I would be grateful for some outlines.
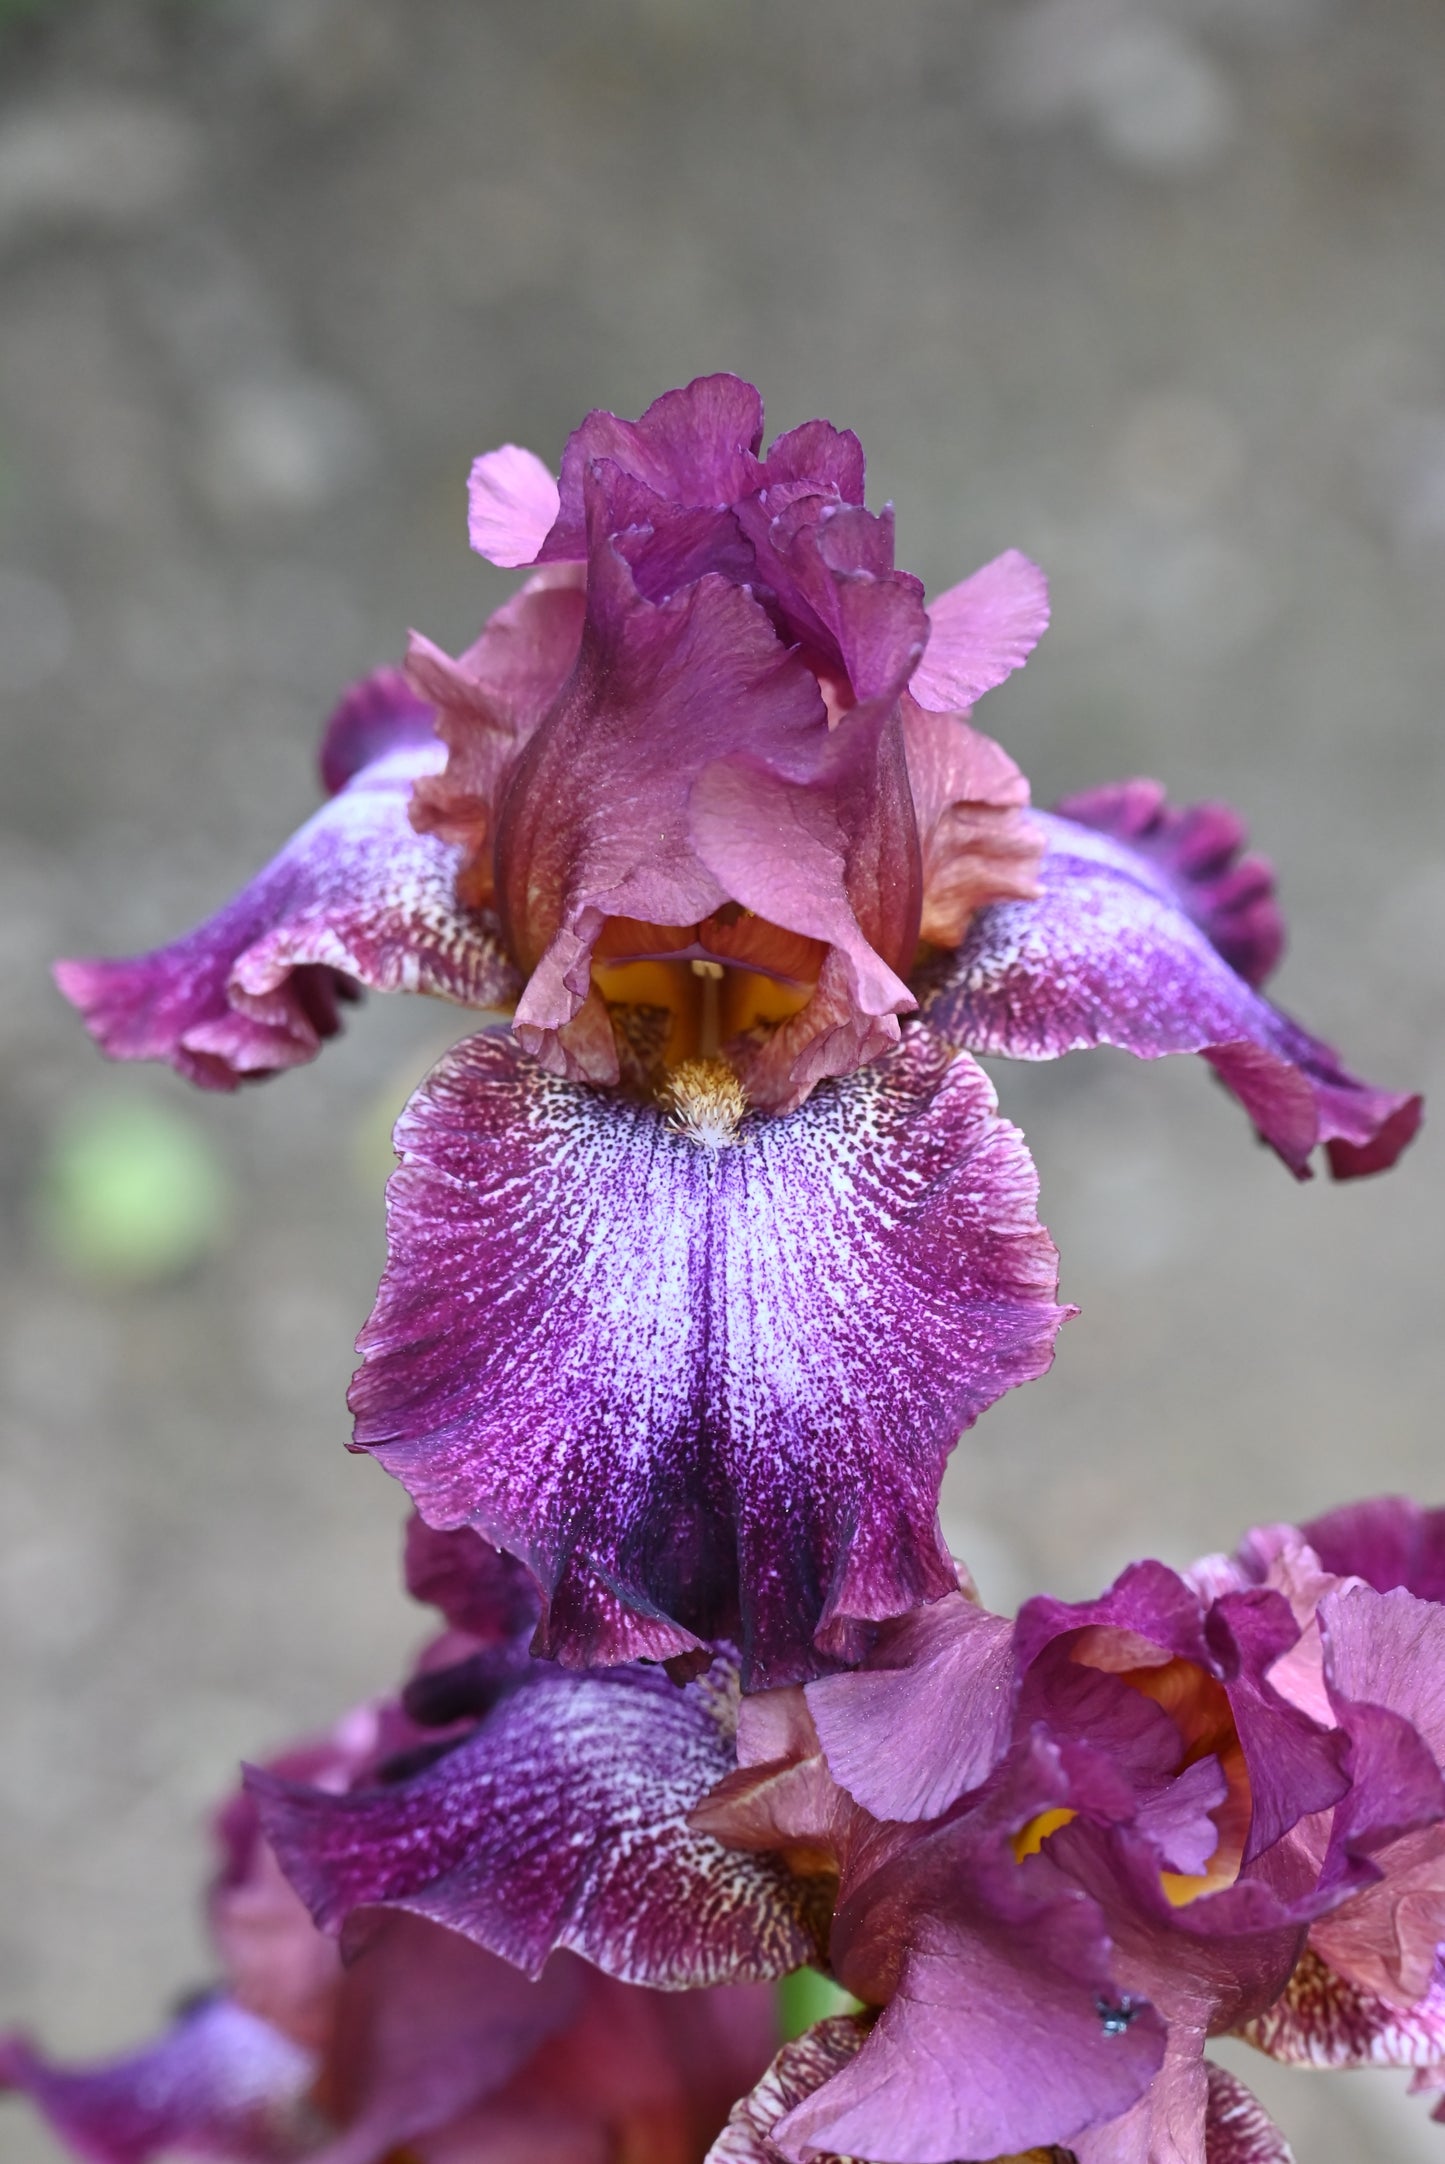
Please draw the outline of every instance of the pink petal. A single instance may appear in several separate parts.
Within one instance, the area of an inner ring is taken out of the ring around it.
[[[928,645],[912,676],[909,688],[921,707],[947,712],[966,710],[1024,663],[1049,625],[1048,581],[1038,567],[1016,550],[1009,550],[930,602]]]
[[[542,461],[531,451],[511,443],[476,458],[469,477],[469,537],[472,548],[499,567],[513,568],[534,563],[559,511],[558,485]]]

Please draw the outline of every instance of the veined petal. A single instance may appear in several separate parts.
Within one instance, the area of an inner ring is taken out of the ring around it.
[[[1211,2061],[1203,2062],[1207,2087],[1204,2150],[1204,2164],[1294,2164],[1293,2152],[1287,2140],[1246,2085],[1229,2070]]]
[[[281,2164],[315,2145],[321,2122],[306,2100],[319,2068],[319,2059],[255,2015],[222,1996],[200,2004],[154,2042],[137,2051],[103,2063],[67,2068],[45,2058],[21,2037],[0,2038],[0,2088],[24,2093],[39,2108],[57,2136],[93,2164],[140,2164],[165,2153],[236,2160],[238,2164]]]
[[[727,2124],[709,2154],[706,2164],[781,2164],[782,2154],[771,2138],[777,2122],[851,2062],[868,2034],[868,2021],[847,2014],[828,2017],[801,2036],[786,2042],[756,2087],[734,2105]],[[832,2159],[819,2159],[819,2164],[832,2164]]]
[[[957,1593],[884,1625],[876,1645],[858,1669],[809,1684],[806,1697],[832,1774],[857,1802],[879,1819],[912,1821],[938,1817],[962,1794],[981,1784],[1006,1752],[1014,1726],[1014,1623],[986,1612]]]
[[[977,1921],[967,1932],[924,1920],[904,1958],[898,1989],[854,2058],[778,2123],[773,2137],[784,2156],[799,2162],[815,2153],[880,2159],[906,2156],[912,2164],[948,2164],[960,2158],[995,2158],[1056,2143],[1067,2147],[1082,2129],[1127,2111],[1160,2065],[1164,2026],[1147,2006],[1117,2029],[1104,2019],[1114,2000],[1105,1938],[1092,1903],[1071,1897],[1041,1902],[1020,1894],[1008,1913]]]
[[[321,1928],[347,1931],[344,1944],[365,1943],[381,1912],[399,1909],[443,1925],[535,1976],[555,1949],[569,1948],[623,1981],[673,1988],[776,1977],[816,1956],[803,1895],[774,1859],[733,1853],[689,1824],[689,1813],[732,1767],[735,1673],[723,1662],[681,1688],[656,1669],[632,1667],[582,1675],[542,1671],[495,1709],[466,1741],[410,1779],[340,1795],[250,1773],[267,1838]]]
[[[1173,2027],[1165,2064],[1143,2097],[1122,2119],[1090,2130],[1075,2140],[1076,2164],[1180,2164],[1294,2164],[1293,2151],[1247,2086],[1228,2070],[1202,2057],[1202,2040],[1197,2030]]]
[[[1038,1060],[1090,1046],[1111,1045],[1144,1058],[1196,1051],[1208,1060],[1291,1170],[1305,1178],[1313,1149],[1321,1143],[1338,1179],[1386,1169],[1411,1140],[1421,1121],[1421,1099],[1375,1089],[1346,1072],[1335,1052],[1266,1003],[1229,962],[1231,953],[1258,970],[1270,945],[1253,874],[1237,889],[1212,848],[1196,862],[1188,814],[1161,823],[1148,850],[1120,840],[1108,827],[1069,817],[1036,815],[1047,836],[1037,901],[1001,903],[979,913],[961,947],[932,966],[921,1001],[927,1023],[950,1040],[981,1054]],[[1080,801],[1093,822],[1146,784],[1125,784]]]
[[[535,453],[514,444],[506,444],[474,460],[469,479],[469,539],[474,550],[498,566],[512,568],[533,563],[556,518],[559,506],[558,484]]]
[[[1371,2066],[1430,2068],[1445,2061],[1445,1973],[1438,1961],[1428,1989],[1414,2004],[1403,2008],[1340,1976],[1312,1946],[1306,1948],[1282,1993],[1268,2009],[1235,2032],[1269,2056],[1287,2064],[1323,2069],[1344,2069]]]
[[[1017,1131],[998,1118],[987,1078],[920,1031],[891,1056],[818,1094],[796,1114],[745,1121],[734,1142],[711,1148],[674,1128],[659,1107],[587,1091],[547,1076],[497,1034],[456,1047],[413,1099],[396,1132],[404,1163],[390,1185],[390,1258],[352,1392],[357,1447],[373,1450],[435,1525],[470,1524],[524,1560],[550,1595],[541,1645],[571,1663],[681,1653],[710,1638],[741,1635],[753,1683],[788,1681],[862,1652],[860,1627],[946,1593],[957,1584],[934,1515],[943,1466],[958,1433],[1009,1387],[1045,1371],[1064,1311],[1054,1304],[1057,1255],[1035,1216],[1036,1176]]]
[[[340,1026],[338,1002],[358,988],[426,992],[479,1009],[512,997],[519,984],[490,918],[459,906],[455,898],[456,853],[410,827],[407,803],[417,777],[435,770],[443,753],[430,734],[430,715],[395,672],[385,670],[348,695],[329,729],[322,761],[341,787],[243,892],[198,928],[171,945],[132,959],[67,960],[55,965],[56,980],[106,1054],[118,1059],[162,1059],[202,1088],[232,1089],[244,1080],[308,1061]]]
[[[436,710],[435,734],[447,748],[445,765],[418,778],[409,813],[416,829],[457,845],[462,852],[457,889],[462,900],[475,907],[491,907],[495,889],[494,841],[501,794],[512,765],[545,716],[575,664],[582,633],[585,597],[581,567],[561,566],[537,571],[523,588],[489,618],[476,642],[455,660],[417,633],[411,635],[407,665],[411,686]]]
[[[929,603],[929,643],[911,679],[911,693],[922,707],[948,713],[967,708],[1024,663],[1049,625],[1048,582],[1040,569],[1018,551],[1011,548]]]
[[[958,946],[978,909],[998,900],[1032,900],[1038,893],[1038,868],[1044,845],[1043,831],[1029,816],[1030,785],[1012,759],[990,738],[973,728],[961,713],[929,712],[907,693],[900,704],[909,780],[921,843],[923,892],[920,938],[945,947]]]
[[[497,888],[512,950],[532,973],[516,1014],[520,1041],[557,1071],[578,1073],[558,1035],[582,1010],[589,994],[591,953],[607,917],[625,916],[670,926],[695,923],[731,898],[701,859],[689,829],[688,798],[699,773],[721,755],[755,751],[767,761],[799,759],[809,768],[828,745],[826,719],[815,679],[782,646],[759,605],[738,588],[710,575],[658,606],[640,596],[624,563],[604,538],[593,562],[580,657],[561,696],[523,754],[508,785],[497,836]],[[616,1080],[615,1053],[609,1069],[590,1079]]]

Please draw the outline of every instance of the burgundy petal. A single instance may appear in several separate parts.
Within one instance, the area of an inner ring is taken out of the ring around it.
[[[214,1998],[195,2008],[153,2043],[103,2064],[65,2068],[43,2057],[21,2037],[0,2038],[0,2088],[24,2092],[43,2114],[57,2136],[91,2164],[139,2164],[164,2153],[237,2160],[239,2164],[280,2164],[314,2146],[322,2126],[306,2100],[319,2068],[315,2056],[227,1998]]]
[[[1148,1059],[1179,1052],[1201,1052],[1245,1107],[1262,1135],[1300,1178],[1316,1145],[1324,1144],[1332,1173],[1341,1179],[1383,1169],[1394,1162],[1420,1126],[1421,1100],[1372,1088],[1346,1072],[1335,1053],[1263,1001],[1229,962],[1231,953],[1257,972],[1271,953],[1272,904],[1261,903],[1251,874],[1240,886],[1218,856],[1219,814],[1165,818],[1145,848],[1113,837],[1095,800],[1077,800],[1091,819],[1037,815],[1047,837],[1038,901],[1001,903],[979,913],[961,947],[934,965],[922,1003],[929,1026],[976,1053],[1037,1060],[1104,1043]],[[1127,784],[1102,794],[1111,818],[1126,793],[1154,785]]]
[[[396,1133],[404,1164],[390,1186],[390,1259],[352,1390],[357,1439],[404,1482],[431,1523],[470,1524],[523,1559],[551,1595],[542,1646],[571,1662],[668,1655],[741,1631],[754,1682],[788,1680],[862,1651],[859,1627],[945,1593],[957,1583],[934,1521],[941,1469],[957,1435],[1006,1389],[1045,1371],[1064,1311],[1054,1304],[1056,1253],[1036,1220],[1034,1167],[979,1070],[916,1031],[897,1052],[782,1117],[745,1122],[735,1142],[711,1148],[674,1129],[660,1108],[585,1091],[545,1075],[499,1035],[476,1037],[449,1054],[413,1100]]]
[[[1017,550],[1008,550],[930,602],[928,646],[912,677],[910,689],[921,707],[949,713],[968,708],[1024,663],[1049,625],[1048,585],[1043,573]]]
[[[1312,1948],[1305,1949],[1282,1995],[1264,2012],[1236,2032],[1266,2054],[1287,2064],[1324,2069],[1387,2066],[1425,2068],[1445,2062],[1445,1970],[1438,1962],[1427,1993],[1411,2006],[1399,2006],[1343,1978]]]
[[[131,959],[67,960],[56,965],[55,978],[105,1052],[119,1059],[161,1059],[201,1087],[233,1090],[241,1080],[306,1062],[339,1027],[338,1001],[360,985],[379,990],[428,992],[471,1007],[493,1006],[513,995],[518,983],[491,919],[458,906],[454,891],[457,856],[440,841],[414,833],[407,817],[412,785],[440,763],[427,712],[392,671],[348,693],[329,732],[323,756],[327,772],[344,785],[240,894],[200,927],[168,947]]]
[[[723,1662],[683,1689],[659,1671],[637,1667],[580,1675],[545,1670],[497,1707],[472,1736],[409,1780],[340,1795],[250,1773],[268,1839],[321,1928],[336,1931],[354,1917],[345,1943],[364,1942],[380,1911],[398,1910],[431,1919],[536,1976],[557,1948],[570,1948],[622,1980],[672,1988],[775,1977],[815,1956],[797,1889],[772,1859],[735,1854],[689,1825],[688,1814],[733,1765],[731,1671]]]
[[[1007,1750],[1013,1726],[1015,1670],[1012,1621],[989,1614],[956,1593],[883,1626],[877,1643],[858,1670],[818,1680],[808,1686],[808,1702],[832,1775],[857,1801],[877,1818],[910,1821],[938,1817],[965,1792],[981,1784]]]
[[[705,2164],[781,2164],[783,2153],[771,2138],[778,2121],[849,2064],[867,2037],[867,2023],[851,2015],[835,2015],[816,2024],[811,2030],[785,2044],[754,2089],[735,2103],[727,2124],[710,2152]]]

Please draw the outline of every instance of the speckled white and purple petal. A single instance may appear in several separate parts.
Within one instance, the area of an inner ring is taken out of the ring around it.
[[[1047,837],[1037,900],[998,903],[978,912],[960,948],[935,962],[920,989],[922,1018],[949,1041],[981,1055],[1043,1060],[1091,1046],[1110,1045],[1147,1059],[1192,1051],[1208,1060],[1291,1170],[1307,1177],[1311,1152],[1322,1143],[1337,1178],[1381,1170],[1393,1163],[1420,1125],[1420,1099],[1375,1089],[1345,1071],[1336,1053],[1271,1006],[1226,961],[1167,869],[1127,842],[1056,815],[1036,815]]]
[[[1332,1969],[1311,1947],[1306,1949],[1279,2000],[1238,2032],[1267,2055],[1288,2064],[1320,2069],[1346,2069],[1369,2066],[1427,2068],[1445,2064],[1445,1962],[1438,1962],[1428,1991],[1410,2007],[1397,2006],[1349,1981]]]
[[[736,1664],[722,1660],[681,1688],[656,1669],[631,1666],[581,1676],[538,1664],[529,1681],[443,1759],[407,1781],[341,1796],[253,1771],[248,1777],[269,1840],[321,1928],[346,1931],[345,1943],[363,1943],[378,1910],[398,1908],[440,1923],[536,1976],[553,1950],[567,1947],[622,1981],[671,1988],[771,1979],[817,1957],[809,1891],[771,1857],[737,1853],[689,1825],[690,1811],[735,1765]]]
[[[953,1590],[957,1580],[936,1527],[942,1467],[960,1431],[1009,1388],[1046,1370],[1064,1311],[1055,1304],[1057,1252],[1036,1219],[1037,1177],[1019,1132],[1001,1119],[982,1071],[915,1030],[891,1056],[819,1091],[796,1113],[746,1119],[734,1144],[711,1149],[676,1131],[658,1107],[551,1078],[499,1033],[475,1037],[448,1054],[413,1100],[396,1130],[402,1166],[389,1187],[390,1258],[352,1389],[357,1447],[372,1450],[438,1527],[468,1523],[527,1562],[549,1596],[540,1647],[572,1664],[671,1655],[724,1636],[744,1645],[750,1686],[794,1680],[861,1653],[866,1625]]]
[[[850,2063],[867,2038],[868,2021],[843,2013],[822,2020],[804,2034],[785,2043],[756,2087],[734,2105],[727,2124],[707,2155],[706,2164],[784,2164],[783,2155],[771,2139],[772,2129],[786,2114]],[[815,2164],[835,2164],[835,2160],[818,2156]]]
[[[1234,2073],[1213,2061],[1205,2061],[1207,2096],[1204,2135],[1204,2164],[1295,2164],[1289,2143],[1249,2088]]]
[[[349,779],[238,896],[181,940],[137,958],[68,960],[57,965],[56,980],[111,1058],[163,1060],[201,1087],[233,1090],[240,1081],[306,1062],[339,1027],[338,999],[365,988],[429,993],[480,1009],[514,997],[520,982],[502,948],[493,919],[459,906],[454,891],[459,852],[410,826],[407,807],[415,780],[440,768],[446,752],[435,740],[415,740],[413,722],[408,734]]]

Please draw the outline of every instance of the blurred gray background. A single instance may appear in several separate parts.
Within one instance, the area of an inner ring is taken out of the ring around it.
[[[56,953],[133,950],[177,933],[231,891],[314,805],[314,735],[337,687],[400,649],[409,623],[459,647],[511,584],[467,553],[464,484],[471,455],[511,437],[554,460],[588,405],[635,413],[661,388],[722,366],[756,378],[779,429],[819,411],[862,434],[874,502],[897,501],[901,560],[937,589],[1012,544],[1050,571],[1056,622],[1038,656],[981,714],[1032,773],[1038,800],[1132,770],[1239,803],[1278,868],[1294,934],[1278,996],[1380,1082],[1445,1087],[1445,750],[1445,19],[1436,0],[467,0],[4,0],[0,7],[0,687],[7,732],[3,805],[4,1272],[0,2012],[79,2052],[131,2041],[207,1966],[195,1913],[205,1810],[236,1764],[389,1681],[419,1630],[395,1583],[400,1492],[344,1449],[343,1389],[380,1264],[387,1123],[459,1019],[428,1004],[373,1003],[315,1066],[234,1099],[205,1099],[163,1071],[104,1069],[46,978]],[[1041,1586],[1083,1594],[1140,1551],[1181,1561],[1263,1520],[1390,1488],[1441,1499],[1443,1140],[1438,1124],[1387,1180],[1297,1188],[1199,1066],[1098,1056],[997,1078],[1034,1147],[1075,1321],[1050,1376],[997,1408],[957,1452],[946,1493],[950,1530],[999,1606]],[[1390,2083],[1274,2076],[1259,2081],[1312,2164],[1439,2156],[1445,2136]],[[6,2161],[54,2154],[26,2112],[0,2110]]]

